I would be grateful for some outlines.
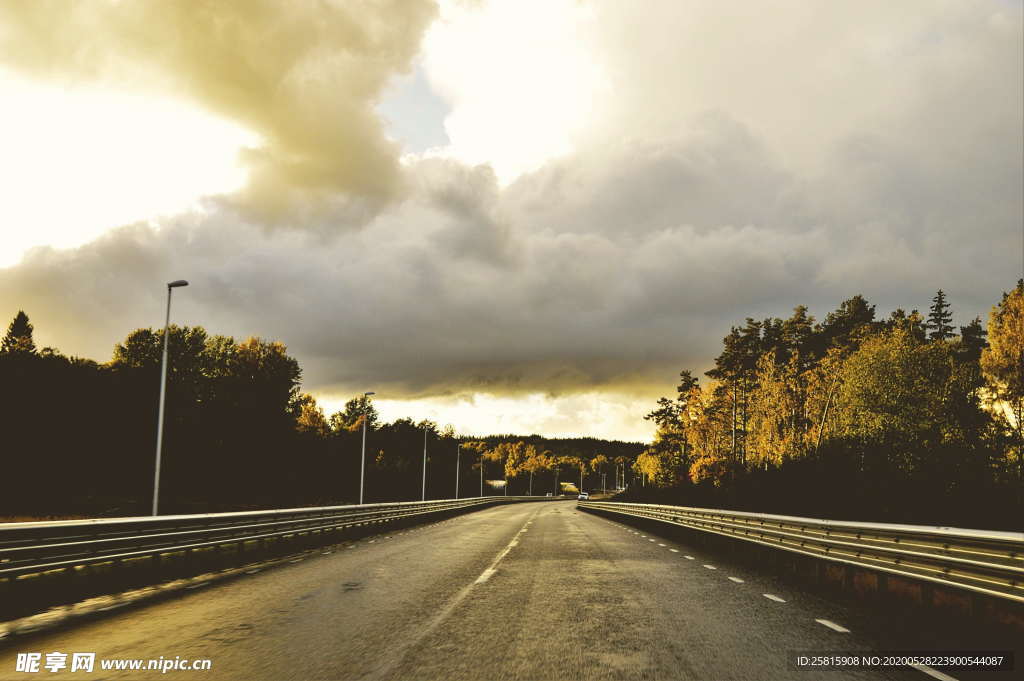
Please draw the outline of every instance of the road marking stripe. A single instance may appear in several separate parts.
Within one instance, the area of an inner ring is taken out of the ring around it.
[[[689,560],[694,560],[694,557],[689,555],[684,555],[685,558]]]
[[[762,595],[770,600],[781,603],[787,602],[783,599],[779,597],[772,594],[764,594]]]
[[[736,577],[729,576],[728,579],[734,582],[739,583],[744,583],[744,580]]]
[[[822,619],[816,619],[815,621],[831,629],[840,633],[848,633],[851,631],[841,626],[828,620]]]
[[[678,549],[671,548],[669,549],[671,552],[675,552],[677,553],[679,552]]]
[[[705,564],[702,566],[710,570],[715,570],[718,569],[714,566],[707,564]]]
[[[649,542],[655,542],[655,540],[653,539],[649,539]]]
[[[910,666],[941,681],[959,681],[954,677],[950,676],[940,671],[934,669],[926,665],[920,664],[912,664]]]
[[[658,543],[658,546],[660,547],[664,547],[667,545],[660,543]]]
[[[505,548],[501,551],[488,568],[484,570],[479,577],[475,580],[474,584],[482,584],[489,580],[496,571],[497,566],[501,561],[519,542],[519,538],[527,529],[525,524],[516,534]]]

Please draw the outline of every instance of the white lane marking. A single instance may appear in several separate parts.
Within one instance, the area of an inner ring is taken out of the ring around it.
[[[200,583],[187,586],[186,589],[194,589],[201,588],[207,586],[209,586],[210,582],[202,582],[204,583]],[[110,606],[113,607],[121,607],[119,606]]]
[[[655,540],[653,539],[649,539],[649,542],[655,542]]]
[[[739,583],[744,583],[744,580],[736,577],[729,576],[728,579],[734,582]]]
[[[246,571],[246,574],[255,574],[261,571],[261,569],[257,568],[255,569],[251,569]]]
[[[351,545],[346,548],[351,549],[357,548],[356,547],[355,545]]]
[[[920,664],[914,664],[910,666],[941,681],[959,681],[954,677],[950,676],[940,671],[934,669],[926,665]]]
[[[642,535],[641,533],[640,537],[645,538],[646,538],[646,535]]]
[[[815,621],[831,629],[840,633],[848,633],[851,631],[841,626],[828,620],[822,619],[816,619]]]
[[[291,563],[295,563],[300,562],[305,559],[301,557],[300,558],[296,558],[289,561]]]
[[[664,547],[667,545],[660,543],[658,543],[658,546],[660,547]]]
[[[525,524],[516,534],[509,543],[497,556],[489,567],[483,571],[479,577],[475,580],[474,584],[482,584],[489,580],[491,576],[495,573],[498,565],[502,560],[519,542],[519,537],[528,530]]]
[[[669,550],[672,552],[678,553],[679,552],[678,549],[670,548]]]
[[[689,560],[694,560],[694,557],[689,555],[684,555],[685,558]]]
[[[770,600],[781,603],[787,602],[783,599],[775,595],[771,594],[763,594],[764,597]]]
[[[706,564],[705,564],[702,566],[710,570],[715,570],[718,569],[714,566]]]

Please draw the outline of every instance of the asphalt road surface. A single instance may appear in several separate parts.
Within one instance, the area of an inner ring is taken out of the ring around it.
[[[501,506],[334,547],[332,552],[188,592],[168,600],[113,612],[100,619],[7,641],[0,648],[0,679],[166,679],[310,680],[375,679],[695,679],[755,681],[759,679],[905,679],[920,681],[941,677],[919,669],[804,672],[789,666],[793,651],[862,651],[899,649],[880,615],[812,595],[701,550],[652,535],[644,530],[576,510],[576,503],[555,501]],[[15,673],[18,652],[68,653],[96,652],[96,671]],[[102,671],[101,659],[159,659],[210,659],[212,668],[205,671]]]

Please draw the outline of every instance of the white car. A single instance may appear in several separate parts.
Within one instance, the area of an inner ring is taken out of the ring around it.
[[[589,493],[587,492],[581,492],[578,496],[578,500],[589,500]]]

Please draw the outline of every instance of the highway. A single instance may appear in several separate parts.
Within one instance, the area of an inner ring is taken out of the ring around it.
[[[784,679],[943,679],[920,669],[802,672],[789,666],[793,651],[869,651],[905,649],[904,629],[889,615],[816,596],[716,555],[615,521],[578,511],[573,501],[505,505],[342,544],[302,560],[186,592],[171,599],[111,612],[102,618],[0,642],[0,678],[323,680],[362,679],[737,679],[742,681]],[[96,652],[96,672],[15,673],[18,652]],[[100,671],[99,659],[162,658],[211,659],[212,668],[205,671]]]

